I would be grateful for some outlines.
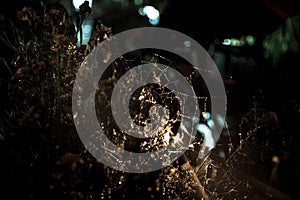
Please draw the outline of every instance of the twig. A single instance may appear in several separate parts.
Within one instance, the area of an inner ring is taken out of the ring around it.
[[[196,183],[196,194],[199,200],[209,200],[209,198],[205,191],[204,187],[203,187],[198,178],[195,170],[191,165],[189,161],[188,160],[184,154],[183,159],[185,162],[181,167],[189,171],[193,179]]]
[[[9,66],[4,58],[0,58],[1,61],[3,62],[10,74],[10,75],[14,75],[13,74]]]
[[[10,41],[8,39],[6,34],[4,32],[4,36],[7,38],[5,40],[0,34],[0,38],[7,46],[15,51],[17,51],[17,48],[14,47],[14,45],[12,45]]]

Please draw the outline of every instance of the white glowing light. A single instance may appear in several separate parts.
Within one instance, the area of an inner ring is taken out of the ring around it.
[[[153,25],[157,25],[159,22],[160,18],[160,14],[158,10],[152,6],[146,5],[148,6],[144,6],[144,7],[139,9],[138,12],[139,14],[143,16],[147,16],[149,18],[149,22]]]
[[[153,20],[158,18],[159,16],[159,11],[152,6],[146,6],[143,8],[143,12],[148,16],[148,18]]]
[[[80,47],[82,45],[87,45],[90,39],[92,32],[94,20],[94,18],[90,16],[88,17],[83,21],[82,28],[82,39],[81,36],[81,32],[79,31],[77,35],[77,47]]]
[[[79,11],[81,5],[86,1],[90,2],[89,3],[89,7],[92,8],[92,0],[73,0],[73,6],[74,6],[76,11]]]
[[[221,43],[224,45],[230,45],[231,44],[231,40],[229,39],[223,39],[225,40]]]
[[[165,144],[167,144],[168,146],[171,136],[170,138],[170,133],[166,133],[165,135],[164,133],[164,140]]]
[[[215,146],[215,141],[213,137],[212,132],[205,124],[198,124],[197,129],[202,135],[203,133],[204,139],[204,146],[208,147],[209,150],[213,149]]]

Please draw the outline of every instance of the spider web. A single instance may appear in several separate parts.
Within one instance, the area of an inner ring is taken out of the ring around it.
[[[258,133],[261,129],[266,129],[269,124],[252,125],[247,129],[243,129],[244,124],[240,124],[241,129],[238,135],[232,135],[229,129],[227,122],[225,120],[223,132],[220,139],[210,151],[204,148],[205,135],[198,129],[196,137],[191,137],[189,148],[185,146],[178,147],[186,150],[185,154],[170,165],[156,172],[149,173],[156,177],[159,183],[156,189],[162,199],[244,199],[250,197],[257,186],[244,170],[253,170],[252,163],[259,162],[257,150],[266,146],[263,144],[257,144],[258,149],[253,148],[253,142],[256,138]],[[161,104],[169,114],[163,128],[150,138],[144,139],[138,139],[128,135],[118,128],[112,118],[109,129],[104,128],[110,140],[119,146],[135,152],[142,152],[155,151],[168,145],[173,140],[183,140],[175,134],[178,126],[182,125],[182,118],[188,118],[194,123],[190,126],[197,127],[200,123],[209,129],[211,126],[210,122],[211,99],[216,98],[223,98],[218,96],[210,96],[205,83],[196,69],[187,62],[166,51],[149,49],[144,51],[134,52],[124,55],[114,62],[110,70],[114,81],[111,85],[115,85],[121,76],[135,66],[149,63],[155,66],[159,63],[172,67],[181,73],[194,89],[196,95],[191,98],[197,99],[200,111],[200,115],[192,119],[183,115],[178,104],[184,104],[189,95],[177,84],[177,80],[170,79],[170,74],[158,67],[156,68],[159,72],[157,78],[158,84],[154,85],[147,85],[136,90],[131,99],[131,116],[134,122],[140,125],[144,125],[151,121],[151,116],[158,119],[161,118],[161,113],[156,109],[151,110],[152,105]],[[167,79],[170,84],[174,84],[178,93],[185,98],[179,100],[172,92],[167,90],[164,86],[159,85],[160,79]],[[129,175],[114,171],[121,177],[125,177]],[[149,77],[143,77],[133,74],[132,77],[144,79]],[[98,116],[105,128],[105,123],[101,118],[101,114],[99,111]],[[238,165],[243,165],[244,169],[240,170]],[[166,160],[173,153],[169,151],[170,155],[166,155]],[[206,73],[214,73],[216,72],[205,70]],[[149,111],[152,112],[150,117]],[[121,68],[125,70],[118,70]]]
[[[139,125],[144,125],[151,121],[150,115],[154,118],[160,119],[161,115],[156,108],[152,110],[153,105],[161,104],[168,114],[167,119],[161,130],[157,132],[154,136],[146,139],[138,139],[131,136],[120,130],[114,121],[112,116],[108,118],[112,121],[108,123],[102,120],[108,116],[102,113],[110,113],[109,106],[104,106],[107,110],[103,112],[103,104],[99,104],[102,108],[96,105],[97,115],[100,122],[110,140],[120,147],[136,152],[140,152],[155,151],[170,144],[172,140],[179,141],[180,145],[182,139],[176,133],[178,126],[186,126],[182,122],[182,118],[187,118],[193,123],[188,125],[196,128],[198,124],[203,124],[210,128],[207,123],[210,119],[210,112],[211,98],[221,98],[216,96],[210,96],[205,83],[195,68],[183,59],[168,52],[159,50],[147,49],[128,53],[116,60],[104,74],[110,74],[111,78],[101,79],[99,83],[99,88],[107,88],[108,79],[111,81],[111,89],[125,72],[134,67],[143,64],[150,64],[154,66],[161,64],[171,67],[179,71],[191,85],[195,92],[195,96],[191,96],[197,101],[201,115],[193,117],[182,115],[185,111],[181,111],[179,104],[185,104],[189,94],[185,93],[184,89],[178,84],[178,80],[172,80],[172,74],[167,74],[166,70],[157,67],[157,83],[144,86],[133,92],[130,106],[132,120]],[[183,195],[188,199],[192,196],[196,199],[209,198],[208,194],[206,194],[205,189],[200,182],[201,178],[196,175],[200,171],[197,167],[201,159],[198,156],[200,149],[204,147],[204,135],[197,131],[196,137],[190,137],[189,147],[183,146],[179,147],[179,151],[183,148],[187,151],[184,155],[169,166],[163,169],[159,174],[164,192],[162,194],[163,198],[184,199]],[[167,80],[169,84],[174,84],[176,92],[180,93],[183,98],[179,100],[167,87],[159,84],[161,79]],[[147,79],[148,77],[139,76],[133,72],[132,78],[139,79]],[[100,96],[98,99],[105,99],[108,103],[110,98],[104,98]],[[206,73],[216,73],[211,71],[205,70]],[[110,96],[111,91],[104,94]],[[195,113],[196,108],[190,111]],[[99,92],[97,92],[95,97],[99,96]],[[182,182],[181,187],[177,184]],[[170,156],[174,152],[169,152]]]

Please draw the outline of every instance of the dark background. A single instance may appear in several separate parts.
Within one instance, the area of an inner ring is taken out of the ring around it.
[[[214,0],[200,1],[184,0],[172,1],[144,1],[144,5],[151,4],[161,8],[161,17],[159,26],[176,30],[186,34],[196,40],[207,50],[214,44],[217,51],[225,56],[224,63],[219,66],[225,83],[228,100],[228,119],[229,130],[233,136],[237,136],[241,119],[253,106],[254,101],[253,97],[258,91],[262,91],[264,98],[264,105],[265,109],[276,112],[282,128],[273,135],[255,139],[274,143],[267,148],[273,148],[272,153],[277,152],[286,156],[285,162],[280,164],[278,190],[296,199],[300,198],[298,187],[299,172],[298,157],[300,153],[298,146],[300,129],[298,129],[299,119],[299,85],[298,70],[300,66],[298,57],[290,57],[281,63],[274,65],[269,60],[265,58],[263,44],[264,39],[282,25],[287,17],[299,14],[300,6],[297,0],[280,1],[282,0],[246,0],[242,1],[234,0],[222,1]],[[114,181],[103,174],[102,168],[89,168],[84,165],[75,173],[69,169],[54,169],[62,174],[63,180],[66,176],[70,185],[64,186],[49,195],[49,182],[54,183],[49,178],[55,165],[55,155],[42,151],[34,165],[27,163],[23,166],[17,163],[16,158],[21,157],[20,160],[32,157],[31,152],[23,141],[29,140],[25,133],[22,137],[0,139],[0,195],[0,199],[11,199],[15,198],[30,199],[64,198],[72,199],[64,193],[72,189],[84,190],[85,181],[91,185],[97,185],[104,188],[105,183]],[[102,19],[104,23],[112,28],[114,34],[127,29],[143,26],[150,26],[146,18],[139,15],[137,11],[139,7],[133,6],[133,1],[129,1],[127,7],[118,2],[96,0],[94,9],[97,16]],[[124,190],[114,190],[124,194],[128,199],[148,199],[150,192],[144,192],[154,181],[146,175],[138,178],[130,175],[128,184]],[[36,0],[11,0],[3,2],[0,8],[0,16],[4,16],[12,19],[16,19],[16,11],[21,9],[25,6],[32,6],[42,12],[40,1]],[[7,95],[8,85],[11,75],[1,61],[0,76],[0,112],[5,112],[11,105]],[[221,45],[222,40],[228,38],[238,38],[245,35],[252,35],[257,39],[254,46],[245,48],[233,47]],[[256,165],[265,167],[265,171],[254,167],[250,173],[253,177],[258,179],[271,171],[273,165],[270,160]],[[0,56],[9,64],[13,57],[13,52],[0,40]],[[239,59],[245,59],[244,64],[236,65],[229,61],[230,54]],[[281,199],[276,197],[264,196],[264,191],[259,195],[252,195],[259,199]],[[93,194],[100,193],[98,189],[85,188]],[[39,136],[36,132],[30,139],[39,141]],[[116,200],[123,196],[116,194]],[[23,131],[30,134],[31,129]],[[287,146],[282,147],[283,140]],[[94,198],[101,199],[96,194]],[[270,183],[262,178],[265,183]],[[17,152],[23,152],[20,156]],[[95,161],[91,162],[96,165]]]

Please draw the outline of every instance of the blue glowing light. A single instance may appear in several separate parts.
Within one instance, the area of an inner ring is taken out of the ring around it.
[[[202,114],[205,120],[207,120],[211,118],[211,114],[208,112],[202,112]]]
[[[215,146],[215,142],[214,138],[212,134],[212,131],[204,124],[199,124],[197,125],[197,129],[204,137],[204,146],[208,147],[209,150],[213,149]]]
[[[82,45],[87,45],[90,39],[92,32],[93,28],[94,18],[92,16],[88,16],[83,22],[82,27],[81,26],[81,31],[80,31],[78,31],[77,38],[77,47],[80,47]],[[81,32],[82,31],[82,38],[81,36]]]
[[[217,114],[216,117],[217,121],[220,126],[224,126],[225,124],[225,119],[221,116]]]
[[[138,12],[139,14],[143,16],[147,16],[149,18],[149,22],[153,25],[158,25],[158,24],[160,20],[160,14],[158,10],[152,6],[147,5],[145,6],[144,7],[139,9]]]
[[[154,25],[154,26],[159,24],[159,17],[155,19],[149,19],[150,24]]]
[[[224,45],[230,45],[231,44],[231,40],[229,39],[223,39],[225,40],[221,43]]]
[[[211,119],[207,121],[207,125],[211,128],[214,128],[215,125],[213,119],[212,121]]]

